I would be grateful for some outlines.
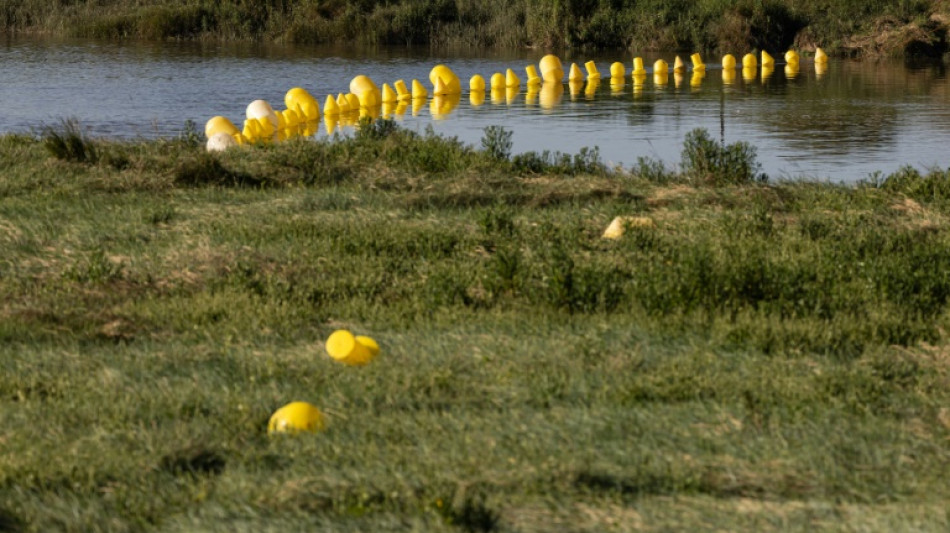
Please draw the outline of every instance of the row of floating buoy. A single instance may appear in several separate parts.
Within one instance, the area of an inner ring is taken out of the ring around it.
[[[300,87],[293,87],[284,96],[284,110],[276,110],[266,100],[255,100],[246,107],[243,129],[238,129],[227,117],[215,116],[206,123],[207,150],[217,151],[248,143],[278,141],[301,135],[313,135],[318,130],[318,121],[323,117],[329,135],[337,126],[355,124],[362,116],[371,118],[401,116],[411,107],[414,116],[429,101],[431,116],[438,118],[448,115],[459,104],[462,91],[461,80],[448,66],[439,64],[430,71],[431,99],[429,89],[416,78],[408,85],[402,78],[392,84],[384,83],[381,88],[366,75],[358,75],[350,81],[349,92],[326,96],[322,106],[312,94]],[[543,57],[537,66],[529,65],[525,68],[527,79],[526,101],[530,104],[539,97],[542,107],[554,107],[563,94],[564,69],[558,56],[549,54]],[[487,91],[493,103],[511,103],[520,92],[521,78],[509,67],[504,73],[496,72],[487,79],[477,74],[469,79],[469,95],[473,106],[483,105]],[[776,65],[775,59],[764,49],[758,57],[750,53],[742,57],[741,63],[730,53],[722,57],[722,77],[726,84],[734,82],[740,63],[744,81],[756,79],[760,65],[763,81],[770,76]],[[635,92],[643,87],[648,75],[652,74],[654,83],[659,86],[668,84],[671,71],[678,87],[688,70],[685,62],[677,55],[672,67],[663,59],[657,60],[649,71],[640,56],[633,59],[631,74]],[[584,71],[574,62],[568,70],[567,79],[572,97],[582,90],[591,98],[598,88],[602,76],[593,60],[584,64]],[[699,53],[690,55],[692,71],[690,85],[698,88],[705,76],[706,66]],[[627,73],[625,64],[613,62],[609,70],[611,87],[615,89],[624,86]],[[800,56],[793,49],[784,54],[786,75],[791,78],[799,73]],[[815,70],[821,75],[827,66],[828,56],[818,47],[814,56]]]

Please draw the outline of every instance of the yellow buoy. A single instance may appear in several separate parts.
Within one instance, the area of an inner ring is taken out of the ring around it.
[[[685,73],[686,67],[681,58],[677,55],[674,61],[673,72],[681,74]]]
[[[246,109],[246,118],[253,119],[265,119],[271,122],[272,127],[276,130],[278,124],[278,120],[276,114],[271,106],[267,101],[259,99],[251,102]]]
[[[610,74],[611,78],[624,78],[626,73],[624,64],[620,62],[613,62],[610,67]]]
[[[690,56],[692,63],[694,72],[695,71],[705,70],[705,65],[702,60],[700,53],[695,53]]]
[[[512,69],[508,68],[505,75],[505,87],[515,87],[520,85],[520,79]]]
[[[439,79],[442,83],[442,92],[433,91],[433,95],[442,95],[461,94],[461,85],[458,77],[447,65],[439,64],[432,68],[429,74],[429,80],[435,90]]]
[[[412,90],[411,92],[413,100],[420,99],[424,99],[428,97],[428,91],[417,79],[413,79],[412,84]]]
[[[349,112],[351,110],[350,107],[349,101],[343,93],[338,93],[336,100],[340,114],[344,114]]]
[[[326,342],[326,349],[328,354],[334,359],[349,365],[365,365],[372,359],[371,352],[364,344],[360,343],[350,331],[346,330],[335,330],[328,338]]]
[[[500,89],[504,89],[506,86],[505,81],[505,77],[503,74],[496,72],[491,76],[490,81],[490,87],[492,91]]]
[[[773,57],[766,51],[762,50],[760,55],[761,57],[761,63],[762,67],[774,67],[775,61]]]
[[[542,81],[541,77],[538,74],[536,67],[532,64],[533,65],[527,65],[525,68],[527,76],[527,81],[528,85],[540,84]]]
[[[592,60],[585,63],[585,67],[587,72],[587,76],[588,80],[593,79],[600,79],[601,75],[598,70],[595,62]]]
[[[315,98],[306,90],[299,87],[296,87],[289,90],[285,95],[284,101],[287,109],[299,110],[298,114],[303,113],[299,120],[318,120],[320,112],[319,104]]]
[[[731,54],[726,54],[722,59],[722,68],[726,70],[736,69],[736,61],[735,57]]]
[[[449,91],[442,79],[437,77],[434,84],[433,91],[433,97],[440,96],[445,96],[449,94]]]
[[[356,96],[359,103],[359,107],[371,107],[380,104],[380,96],[379,89],[373,81],[368,76],[362,75],[358,75],[352,79],[349,86],[350,92]]]
[[[223,131],[221,131],[213,134],[209,137],[206,143],[206,150],[209,152],[215,152],[224,151],[231,147],[239,145],[238,143],[233,135]]]
[[[210,139],[214,134],[223,132],[232,135],[238,132],[237,128],[228,118],[221,116],[215,116],[208,120],[205,126],[205,132],[206,138]]]
[[[281,112],[285,128],[290,129],[294,128],[300,124],[301,120],[297,112],[293,109],[287,109]]]
[[[394,103],[398,100],[398,96],[396,92],[388,83],[384,83],[382,89],[381,98],[381,102],[385,104],[390,103]]]
[[[822,64],[827,63],[828,57],[824,51],[820,47],[816,47],[815,53],[814,60],[816,64]]]
[[[539,63],[539,69],[541,73],[541,76],[545,82],[554,82],[561,83],[564,77],[564,73],[562,64],[559,58],[551,53],[542,57]]]
[[[653,71],[655,75],[659,73],[668,74],[669,70],[668,63],[662,59],[658,59],[654,64]]]
[[[252,119],[257,121],[260,127],[261,137],[266,139],[267,138],[271,138],[278,130],[274,123],[270,119],[270,117],[260,117],[262,118]]]
[[[645,70],[643,59],[640,57],[635,57],[633,60],[633,69],[632,74],[635,76],[641,74],[646,74],[646,68]]]
[[[784,56],[786,63],[791,64],[793,63],[797,65],[800,61],[800,57],[798,53],[794,50],[788,50]]]
[[[665,70],[655,71],[653,75],[654,84],[658,86],[663,86],[668,84],[669,78],[669,72]]]
[[[744,55],[742,61],[742,65],[744,69],[749,68],[757,68],[757,60],[755,55],[751,53],[747,53],[749,54]]]
[[[346,93],[345,96],[349,105],[350,111],[358,111],[362,105],[359,97],[353,93]]]
[[[576,63],[572,63],[569,72],[568,78],[569,82],[583,81],[584,77],[582,72]]]
[[[341,111],[339,105],[337,101],[332,95],[328,95],[326,98],[323,111],[324,115],[338,115]]]
[[[623,236],[627,228],[655,228],[655,223],[651,218],[647,217],[621,216],[617,216],[612,221],[603,234],[601,238],[614,239],[618,239]]]
[[[477,92],[484,92],[486,89],[486,82],[482,75],[476,74],[471,77],[469,83],[470,91]]]
[[[407,87],[406,83],[401,79],[394,81],[394,87],[397,93],[397,100],[407,100],[411,98],[411,94]]]
[[[253,143],[262,137],[262,134],[260,129],[259,122],[255,119],[245,119],[243,126],[242,136],[249,142]]]
[[[325,429],[324,417],[317,407],[307,402],[297,401],[283,406],[273,413],[269,420],[268,427],[268,434],[281,433],[289,433],[294,434],[304,432],[316,433]]]

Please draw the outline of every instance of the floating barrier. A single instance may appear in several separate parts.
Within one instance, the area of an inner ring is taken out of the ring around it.
[[[673,72],[676,73],[682,74],[686,72],[686,67],[681,58],[677,55],[674,61]]]
[[[397,100],[409,100],[411,97],[411,93],[408,88],[404,80],[400,79],[394,82],[394,87],[397,93]]]
[[[325,102],[323,112],[325,116],[336,116],[340,114],[341,110],[337,101],[332,95],[328,95]]]
[[[512,68],[507,68],[505,76],[505,87],[515,87],[519,86],[521,81]]]
[[[610,67],[610,74],[611,78],[624,78],[626,74],[625,67],[623,63],[619,62],[613,62]]]
[[[206,150],[210,152],[215,152],[227,150],[227,149],[238,145],[238,142],[233,134],[221,131],[220,132],[214,133],[208,138],[206,145]]]
[[[534,85],[539,85],[542,81],[541,77],[538,74],[536,67],[533,65],[528,65],[525,67],[527,76],[527,83],[529,86]]]
[[[358,117],[371,119],[404,115],[411,105],[413,115],[417,115],[428,101],[430,115],[436,119],[444,118],[458,106],[461,96],[461,81],[447,65],[434,66],[428,75],[432,85],[431,100],[429,90],[414,78],[410,90],[402,79],[382,84],[382,90],[368,76],[358,75],[350,81],[349,92],[327,95],[323,107],[311,94],[301,87],[293,87],[284,94],[285,110],[275,110],[266,100],[254,100],[246,107],[242,130],[224,116],[213,116],[205,125],[206,149],[210,151],[224,150],[232,146],[246,143],[278,141],[316,133],[322,110],[328,135],[339,127],[355,124]],[[538,64],[524,66],[527,79],[526,105],[531,106],[538,102],[545,111],[559,104],[565,90],[563,85],[564,71],[560,59],[548,53]],[[577,63],[572,63],[567,78],[571,97],[575,98],[583,91],[588,99],[594,99],[602,77],[594,61],[587,61],[584,65],[586,69],[586,87],[583,72]],[[521,79],[509,67],[504,74],[497,72],[492,75],[489,84],[492,104],[513,103],[520,92]],[[745,54],[741,62],[743,79],[748,82],[756,80],[761,65],[761,80],[763,84],[774,74],[775,60],[765,49],[758,54]],[[653,65],[653,82],[660,89],[669,83],[669,72],[673,73],[674,84],[678,89],[686,80],[687,65],[678,54],[671,69],[666,60],[658,59]],[[469,81],[469,102],[474,108],[485,103],[486,79],[475,74]],[[610,64],[610,86],[613,94],[622,94],[625,87],[626,67],[621,61]],[[632,71],[634,97],[642,94],[647,72],[641,57],[634,57]],[[693,70],[688,83],[696,90],[704,81],[706,66],[698,52],[690,55]],[[732,54],[722,56],[722,78],[726,86],[735,83],[737,62]],[[786,78],[792,79],[798,75],[800,56],[794,49],[784,53]],[[826,74],[828,58],[821,48],[816,48],[814,59],[816,73],[819,78]]]
[[[695,53],[690,56],[692,63],[694,72],[699,71],[705,71],[706,66],[703,62],[700,53]]]
[[[429,74],[429,78],[434,90],[433,95],[452,95],[461,94],[461,85],[458,76],[446,65],[440,64],[433,67]],[[441,80],[442,87],[437,86]]]
[[[205,127],[205,134],[208,139],[218,133],[225,133],[229,135],[233,135],[239,133],[239,131],[235,125],[228,119],[222,116],[215,116],[207,121]]]
[[[505,79],[505,75],[497,72],[491,76],[490,81],[490,87],[492,91],[496,90],[501,89],[503,90],[506,86]]]
[[[420,99],[424,99],[428,98],[428,90],[417,79],[413,79],[411,86],[412,87],[411,92],[412,98],[413,100]]]
[[[568,78],[569,82],[574,82],[583,81],[584,77],[582,72],[576,63],[572,63],[569,72]]]
[[[295,434],[305,432],[314,433],[325,430],[324,417],[318,408],[308,402],[296,401],[283,406],[273,413],[268,422],[268,434],[281,433]]]
[[[359,103],[357,107],[372,107],[381,103],[381,98],[379,89],[375,83],[367,76],[363,75],[358,75],[352,79],[349,86],[350,92],[356,96]]]
[[[593,79],[600,79],[601,75],[598,70],[595,62],[591,60],[585,63],[585,68],[587,72],[587,76],[588,80]]]
[[[644,63],[642,57],[635,57],[633,60],[633,69],[632,74],[635,76],[642,74],[646,74],[647,71],[644,67]]]
[[[561,83],[564,77],[564,73],[562,64],[559,58],[552,54],[543,56],[539,63],[539,68],[543,81]]]
[[[471,77],[469,83],[470,91],[475,92],[485,92],[486,86],[485,79],[480,75],[476,74]]]
[[[386,104],[395,103],[398,99],[398,95],[394,89],[390,87],[389,83],[384,83],[382,89],[381,99],[381,103]]]

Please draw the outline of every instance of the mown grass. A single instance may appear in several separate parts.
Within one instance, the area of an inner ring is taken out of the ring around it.
[[[0,527],[12,531],[288,531],[453,531],[814,530],[942,531],[947,529],[950,351],[948,340],[950,174],[904,170],[853,186],[796,182],[771,183],[757,172],[752,147],[706,145],[702,131],[691,134],[678,167],[644,159],[636,172],[605,167],[592,150],[577,155],[511,154],[502,129],[487,131],[482,150],[378,122],[345,139],[293,141],[207,155],[186,138],[124,144],[80,137],[90,161],[48,147],[57,135],[0,137],[0,445]],[[328,414],[328,430],[318,435],[268,438],[267,417],[293,399],[313,402]],[[341,367],[324,354],[322,340],[341,326],[375,337],[384,352],[366,368]],[[617,214],[651,217],[656,227],[631,227],[618,242],[601,239],[602,230]]]
[[[793,46],[811,51],[816,45],[836,53],[855,55],[941,55],[947,51],[947,26],[950,16],[946,2],[935,0],[908,0],[899,2],[839,0],[831,1],[746,0],[741,2],[668,0],[519,0],[514,2],[461,0],[390,1],[358,0],[291,0],[203,2],[176,0],[142,3],[109,1],[43,2],[36,0],[0,0],[0,29],[108,39],[263,40],[306,44],[323,43],[381,45],[430,45],[442,47],[557,48],[629,48],[633,50],[697,50],[737,54],[763,49],[778,54]]]

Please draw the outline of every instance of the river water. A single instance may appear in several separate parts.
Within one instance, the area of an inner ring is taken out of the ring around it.
[[[224,115],[240,127],[247,103],[264,98],[280,109],[288,88],[302,86],[323,102],[327,95],[347,91],[351,78],[365,73],[378,83],[417,79],[428,85],[428,73],[435,64],[447,64],[462,80],[463,96],[450,113],[434,116],[430,104],[394,116],[404,127],[422,132],[429,128],[478,147],[486,126],[499,125],[513,132],[514,152],[551,150],[574,154],[584,147],[597,147],[604,161],[629,167],[643,156],[661,159],[672,167],[679,163],[684,135],[696,128],[706,128],[716,140],[748,142],[757,148],[762,169],[773,178],[797,178],[853,182],[877,172],[890,173],[906,164],[922,169],[950,167],[950,85],[944,63],[831,61],[823,73],[805,58],[796,76],[786,76],[780,56],[778,68],[764,79],[759,71],[749,80],[740,72],[732,83],[724,81],[718,58],[708,57],[706,77],[691,85],[689,73],[679,84],[672,74],[666,84],[656,84],[652,77],[636,86],[630,76],[631,53],[562,54],[566,72],[571,62],[594,60],[605,77],[595,92],[582,89],[573,97],[570,88],[536,95],[526,92],[524,67],[541,59],[539,51],[446,53],[400,48],[371,49],[184,43],[116,43],[8,38],[0,41],[0,132],[36,133],[67,118],[75,118],[93,136],[111,138],[153,138],[179,135],[188,119],[202,126],[211,116]],[[474,104],[467,93],[468,78],[476,73],[486,77],[512,67],[523,80],[519,93]],[[612,85],[607,75],[614,60],[628,65],[623,86]],[[642,54],[648,69],[658,57],[672,62],[674,54]],[[335,132],[350,133],[353,126],[337,126]],[[314,136],[328,136],[325,123]]]

